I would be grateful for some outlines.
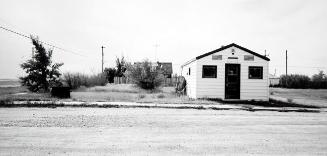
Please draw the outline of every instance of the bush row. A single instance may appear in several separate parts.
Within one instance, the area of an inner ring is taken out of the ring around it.
[[[305,75],[295,74],[287,75],[281,75],[279,83],[280,87],[286,88],[303,89],[311,88],[314,89],[327,89],[327,77],[321,70],[319,73],[312,76],[312,78],[309,77]]]
[[[107,81],[105,74],[101,74],[89,75],[78,73],[67,73],[63,74],[64,78],[64,82],[66,82],[68,86],[72,89],[76,89],[82,86],[89,87],[98,86],[102,86],[106,85]]]

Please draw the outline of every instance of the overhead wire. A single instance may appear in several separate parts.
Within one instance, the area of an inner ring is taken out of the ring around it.
[[[47,42],[40,40],[39,41],[39,42],[45,45],[47,45],[55,49],[61,50],[62,51],[71,53],[77,55],[88,58],[90,58],[90,57],[76,52],[74,51],[63,48],[60,47],[53,44],[51,44]],[[9,28],[2,26],[0,26],[0,29],[2,29],[6,31],[20,36],[28,39],[32,39],[32,37],[19,32],[13,30]]]

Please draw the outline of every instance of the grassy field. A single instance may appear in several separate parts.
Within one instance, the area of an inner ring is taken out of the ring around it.
[[[51,97],[49,93],[34,93],[27,91],[26,87],[18,86],[4,87],[0,87],[0,101],[27,100],[33,100],[37,101],[41,100],[64,101],[79,101],[92,102],[99,101],[97,102],[109,101],[113,101],[130,102],[153,103],[172,103],[191,104],[195,103],[200,104],[212,104],[212,101],[204,100],[197,100],[191,99],[186,96],[177,96],[175,93],[174,87],[163,87],[153,91],[149,91],[139,88],[134,85],[130,84],[109,84],[105,86],[99,86],[87,88],[83,87],[80,88],[71,92],[71,99],[59,99]]]
[[[194,103],[201,104],[212,104],[212,101],[202,100],[195,100],[191,99],[186,96],[178,96],[176,95],[174,87],[163,87],[153,91],[149,91],[139,88],[134,85],[130,84],[109,84],[105,86],[100,86],[88,88],[81,88],[72,92],[71,95],[72,99],[78,101],[120,101],[131,102],[154,103],[177,103],[190,104]]]
[[[128,102],[155,103],[163,103],[200,104],[212,104],[216,102],[205,100],[197,100],[191,99],[186,96],[177,96],[175,93],[174,87],[163,87],[153,91],[149,91],[141,89],[131,84],[109,84],[105,86],[99,86],[88,88],[82,87],[78,89],[71,92],[71,99],[62,99],[52,98],[49,93],[32,93],[28,91],[25,87],[20,86],[18,80],[0,80],[0,101],[25,100],[36,100],[67,101],[83,101],[87,102],[104,101],[112,101],[119,102],[117,101]],[[321,107],[327,107],[327,89],[294,89],[274,88],[270,88],[270,96],[272,97],[283,98],[290,102],[298,103],[304,105],[316,106]]]
[[[19,81],[16,79],[0,79],[0,87],[19,87],[20,85]]]
[[[315,106],[322,107],[327,107],[327,89],[295,89],[275,88],[270,88],[270,93],[271,97],[280,97],[288,99],[288,101],[294,102],[302,104]]]

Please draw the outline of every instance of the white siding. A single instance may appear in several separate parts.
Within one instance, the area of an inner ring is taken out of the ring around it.
[[[225,63],[231,63],[240,64],[240,70],[241,68],[240,75],[241,75],[240,82],[240,100],[268,100],[269,98],[268,63],[269,62],[265,60],[254,55],[254,61],[244,61],[244,55],[251,55],[251,54],[235,47],[231,47],[214,54],[213,55],[222,55],[222,60],[212,60],[212,55],[207,56],[200,59],[196,61],[196,74],[197,72],[196,87],[197,90],[196,95],[197,98],[216,98],[225,99]],[[202,65],[217,65],[217,78],[202,78]],[[249,79],[248,74],[249,66],[263,66],[263,79]],[[228,57],[238,57],[238,59],[228,59]],[[235,49],[234,55],[232,55],[231,48]]]
[[[223,99],[224,95],[224,82],[225,75],[224,73],[225,69],[225,65],[223,61],[221,60],[212,60],[212,56],[211,55],[198,60],[197,61],[197,97],[200,98],[219,98]],[[217,67],[217,78],[202,78],[202,69],[203,65],[216,65]],[[224,57],[223,55],[223,59],[224,61]]]
[[[191,98],[197,98],[196,91],[196,80],[197,74],[196,76],[197,71],[196,66],[196,60],[187,65],[182,67],[182,76],[184,76],[186,80],[187,84],[187,89],[186,87],[187,95]],[[189,72],[189,67],[191,69],[191,73],[190,75],[186,74]]]

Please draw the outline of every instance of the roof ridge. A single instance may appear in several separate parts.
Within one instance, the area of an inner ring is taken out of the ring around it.
[[[217,49],[206,53],[198,56],[196,58],[186,62],[186,63],[182,65],[182,67],[196,60],[198,60],[202,58],[217,52],[224,50],[233,46],[249,53],[263,59],[267,61],[269,61],[271,60],[267,57],[257,53],[253,51],[239,45],[235,43],[230,43],[232,44],[229,44],[225,46],[223,46]]]

